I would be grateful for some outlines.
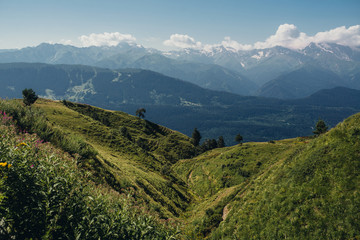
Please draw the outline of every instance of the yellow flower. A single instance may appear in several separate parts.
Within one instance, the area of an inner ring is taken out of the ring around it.
[[[8,162],[2,162],[1,161],[0,166],[5,167],[6,167],[7,163]]]
[[[12,165],[13,164],[11,164],[6,165],[8,166],[9,169]]]
[[[19,146],[17,147],[24,146],[28,146],[26,143],[22,142],[16,146]]]

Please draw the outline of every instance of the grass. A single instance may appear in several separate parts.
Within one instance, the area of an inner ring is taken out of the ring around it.
[[[327,133],[316,137],[304,137],[259,143],[251,142],[229,147],[215,149],[194,157],[196,151],[189,138],[180,133],[127,114],[64,101],[60,102],[40,99],[32,108],[31,113],[24,110],[14,101],[0,104],[3,109],[6,104],[13,104],[12,108],[15,115],[33,117],[19,118],[19,123],[31,129],[45,129],[48,133],[43,135],[56,143],[63,149],[69,148],[82,170],[91,173],[88,178],[99,184],[110,187],[118,193],[129,195],[139,205],[146,206],[152,212],[156,212],[162,219],[174,219],[182,224],[182,235],[176,237],[186,239],[280,239],[284,238],[299,239],[359,239],[360,199],[359,191],[360,181],[360,151],[360,114],[352,116]],[[80,152],[83,145],[91,154],[80,155],[75,153]],[[47,127],[37,127],[44,124],[38,119],[41,115]],[[70,140],[72,148],[63,143]],[[24,124],[33,121],[33,124]]]
[[[357,239],[360,235],[359,225],[360,213],[359,176],[360,114],[353,116],[327,133],[309,142],[299,151],[295,152],[280,160],[269,170],[256,177],[244,193],[237,195],[229,205],[231,209],[226,220],[221,223],[219,228],[211,234],[213,239],[225,239],[235,236],[239,239],[259,238],[278,239],[288,238],[295,239]]]
[[[83,139],[97,151],[96,163],[92,164],[92,168],[98,164],[95,174],[100,176],[108,175],[107,183],[121,192],[128,192],[128,188],[135,189],[134,197],[155,209],[164,218],[179,216],[191,200],[191,196],[187,191],[183,183],[170,173],[164,174],[163,168],[171,164],[185,155],[188,156],[192,155],[194,150],[189,138],[184,135],[166,128],[121,112],[108,111],[82,104],[56,102],[42,99],[33,106],[42,110],[51,124],[58,127],[67,134],[75,134]],[[127,134],[121,132],[125,127]]]
[[[152,216],[145,210],[137,207],[135,200],[117,192],[106,186],[96,184],[88,179],[91,173],[82,168],[78,161],[80,157],[76,158],[49,143],[45,143],[35,134],[19,132],[14,123],[13,118],[1,111],[0,118],[0,231],[0,239],[175,239],[177,234],[176,229]]]

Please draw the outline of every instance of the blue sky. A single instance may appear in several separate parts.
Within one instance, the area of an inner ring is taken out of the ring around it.
[[[148,47],[153,47],[161,49],[169,49],[178,47],[183,45],[170,42],[170,37],[174,34],[173,41],[189,41],[198,46],[203,46],[207,44],[219,44],[227,37],[239,44],[253,44],[257,42],[263,42],[277,31],[279,27],[285,23],[284,28],[291,28],[308,36],[313,36],[320,32],[325,32],[343,26],[347,28],[360,24],[360,0],[354,0],[217,0],[116,0],[74,0],[70,1],[66,0],[0,0],[0,49],[17,48],[28,46],[35,46],[43,42],[59,42],[80,45],[79,36],[91,36],[89,34],[120,33],[114,37],[120,39],[126,34],[131,40]],[[163,44],[168,40],[167,45]]]

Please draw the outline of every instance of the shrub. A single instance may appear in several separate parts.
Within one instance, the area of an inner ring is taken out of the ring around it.
[[[89,173],[77,168],[76,159],[54,147],[49,143],[43,143],[35,134],[23,133],[18,134],[13,121],[7,114],[1,112],[0,119],[0,210],[0,239],[145,239],[174,239],[178,232],[159,223],[156,219],[143,212],[132,207],[128,199],[114,191],[95,185],[87,180]]]
[[[45,141],[49,141],[66,151],[73,155],[79,154],[82,159],[89,159],[94,158],[97,154],[96,150],[91,146],[84,141],[81,137],[73,135],[67,135],[57,128],[53,127],[47,123],[43,116],[45,114],[39,109],[34,109],[30,110],[24,107],[17,101],[12,100],[10,101],[0,101],[0,110],[4,111],[13,118],[14,122],[18,127],[22,131],[26,131],[30,133],[36,133],[39,137]]]

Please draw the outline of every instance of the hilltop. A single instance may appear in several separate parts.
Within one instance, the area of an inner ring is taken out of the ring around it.
[[[182,226],[180,239],[230,239],[234,237],[241,239],[257,238],[274,239],[290,238],[295,239],[325,239],[334,238],[349,239],[359,237],[360,199],[359,193],[360,114],[353,115],[326,133],[317,137],[302,137],[266,142],[250,142],[229,147],[219,148],[197,155],[190,138],[180,133],[148,121],[117,111],[110,111],[88,105],[64,101],[54,101],[41,99],[33,105],[32,111],[26,111],[14,100],[1,102],[0,107],[12,115],[19,125],[46,137],[62,148],[66,148],[57,139],[63,138],[72,139],[76,136],[81,140],[73,141],[75,145],[82,142],[81,149],[89,149],[80,158],[81,166],[91,172],[91,176],[88,180],[111,187],[114,191],[132,195],[140,203],[157,213],[160,218],[180,221]],[[34,124],[40,115],[48,127],[46,131]],[[68,152],[77,153],[68,146]]]

